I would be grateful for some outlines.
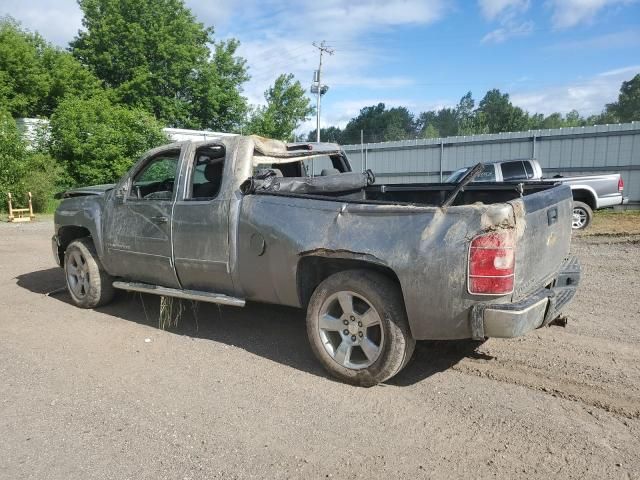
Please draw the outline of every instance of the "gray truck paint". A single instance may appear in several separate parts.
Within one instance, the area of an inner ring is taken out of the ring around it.
[[[304,307],[322,276],[342,268],[373,268],[399,281],[412,333],[416,339],[453,339],[479,336],[472,328],[472,309],[479,305],[498,308],[520,302],[554,283],[569,252],[571,232],[571,189],[567,186],[542,185],[522,196],[512,187],[495,185],[491,191],[477,190],[480,196],[499,194],[509,199],[496,203],[458,204],[445,209],[435,205],[411,204],[386,199],[384,185],[376,190],[381,201],[270,192],[243,195],[239,186],[253,174],[255,144],[252,137],[235,136],[204,142],[182,142],[162,147],[146,154],[113,188],[87,190],[83,197],[69,193],[56,212],[54,241],[59,262],[68,243],[76,237],[91,235],[105,270],[122,280],[148,283],[164,287],[211,292],[253,301]],[[467,268],[469,243],[478,234],[507,228],[516,232],[516,282],[513,294],[501,296],[470,295],[467,289]],[[138,200],[125,197],[134,175],[158,152],[180,149],[179,167],[172,200]],[[196,201],[187,199],[187,180],[196,148],[214,144],[224,145],[227,151],[220,194],[213,200]],[[152,218],[167,217],[167,223],[155,223]]]

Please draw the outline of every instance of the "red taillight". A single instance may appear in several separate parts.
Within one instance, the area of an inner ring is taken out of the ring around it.
[[[515,250],[514,251],[515,240],[512,230],[498,232],[492,232],[475,237],[472,241],[470,246],[468,263],[469,281],[468,289],[470,294],[478,294],[499,295],[512,293],[514,284]]]
[[[624,182],[622,178],[623,177],[620,177],[618,183],[618,191],[621,192],[623,191],[624,187]]]

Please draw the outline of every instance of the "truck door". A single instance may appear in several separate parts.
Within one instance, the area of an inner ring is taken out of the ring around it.
[[[187,289],[229,294],[234,294],[229,265],[229,209],[231,192],[224,188],[232,182],[224,181],[228,176],[233,175],[231,164],[224,145],[220,143],[203,146],[196,149],[193,158],[186,167],[184,187],[174,207],[173,224],[175,269],[182,287]]]
[[[106,259],[112,272],[116,275],[124,278],[167,287],[179,287],[173,266],[171,242],[171,212],[174,199],[177,174],[181,152],[181,148],[172,148],[152,155],[143,161],[118,188],[105,211],[104,234],[107,253]]]

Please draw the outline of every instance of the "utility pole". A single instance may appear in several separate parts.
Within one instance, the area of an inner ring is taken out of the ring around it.
[[[311,89],[312,93],[316,93],[317,127],[317,134],[316,136],[317,142],[320,142],[320,129],[321,107],[321,96],[328,90],[328,86],[322,85],[321,81],[323,52],[333,56],[334,50],[326,45],[326,41],[323,41],[319,44],[313,42],[313,46],[319,50],[319,67],[317,71],[317,75],[314,75],[314,84]]]
[[[365,163],[364,148],[363,135],[363,131],[362,129],[360,130],[361,136],[361,158],[362,172],[365,172],[366,170]]]

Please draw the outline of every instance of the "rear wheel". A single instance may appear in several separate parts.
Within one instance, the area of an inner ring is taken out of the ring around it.
[[[113,278],[103,269],[92,242],[89,238],[74,240],[66,249],[64,267],[68,291],[75,305],[82,308],[94,308],[108,303],[114,297]]]
[[[573,201],[573,207],[572,228],[576,230],[583,229],[587,227],[591,223],[593,216],[593,212],[591,208],[585,203],[578,201]]]
[[[393,377],[409,362],[415,346],[415,341],[411,336],[401,293],[397,285],[385,276],[368,270],[351,270],[334,274],[322,282],[313,293],[307,312],[307,332],[313,352],[329,373],[345,382],[362,386],[372,386]]]

